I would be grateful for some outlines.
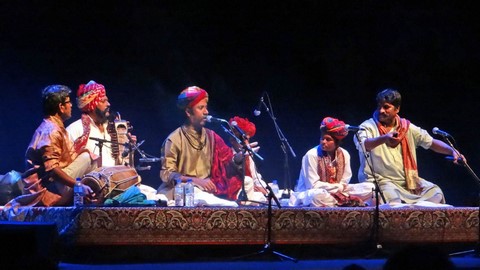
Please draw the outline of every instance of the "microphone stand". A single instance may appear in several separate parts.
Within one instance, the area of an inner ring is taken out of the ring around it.
[[[244,147],[242,151],[242,158],[241,162],[242,170],[242,186],[237,198],[237,201],[242,202],[250,201],[249,200],[245,190],[245,151],[247,151],[247,147],[245,142],[240,140],[232,131],[232,128],[228,122],[226,122],[229,126],[230,129],[227,129],[224,125],[220,125],[226,133],[236,140],[237,143],[243,145]],[[235,160],[234,163],[236,163]]]
[[[135,169],[138,171],[149,170],[151,169],[151,166],[143,166],[143,163],[150,162],[156,162],[161,161],[161,158],[158,158],[151,155],[146,154],[144,151],[139,148],[145,141],[146,140],[143,140],[134,147],[134,151],[136,151],[140,154],[141,158],[139,159],[140,165],[135,167]]]
[[[286,199],[290,198],[290,192],[292,188],[290,176],[289,162],[288,157],[288,151],[296,159],[296,154],[288,142],[287,138],[285,137],[276,120],[270,100],[269,96],[267,92],[265,92],[269,105],[269,106],[266,105],[262,97],[261,103],[266,109],[266,110],[273,122],[278,136],[281,142],[281,146],[284,156],[284,190],[282,195],[282,199]]]
[[[101,167],[102,157],[102,148],[104,143],[108,143],[118,145],[123,145],[129,149],[129,153],[132,153],[132,151],[138,151],[142,157],[143,158],[147,158],[146,154],[139,147],[146,141],[144,140],[137,144],[133,144],[128,142],[126,143],[120,143],[94,137],[90,137],[89,139],[92,140],[97,141],[97,144],[96,144],[99,148],[100,155],[99,156],[99,167]],[[150,169],[150,165],[146,167],[137,167],[134,169],[142,170],[146,170]],[[133,159],[130,164],[129,165],[133,166]],[[159,160],[161,159],[155,158]]]
[[[102,139],[90,137],[89,139],[91,139],[97,141],[96,145],[99,147],[99,160],[97,161],[97,165],[99,168],[102,167],[103,153],[102,154],[103,143],[107,142],[111,142],[103,139]]]
[[[269,185],[266,185],[266,189],[268,190],[267,201],[268,199],[267,222],[267,240],[264,246],[260,251],[251,254],[243,255],[245,256],[236,257],[236,259],[240,259],[257,255],[267,254],[270,255],[275,255],[282,260],[285,259],[295,262],[298,262],[298,259],[291,257],[274,250],[272,246],[272,219],[273,215],[272,206],[272,198],[276,204],[279,209],[281,208],[280,202]]]
[[[480,257],[480,223],[479,221],[478,227],[478,231],[477,242],[474,249],[465,251],[458,252],[450,254],[450,256],[473,254],[475,258],[476,257]],[[460,164],[464,166],[474,179],[476,179],[476,182],[480,190],[480,179],[475,173],[472,169],[467,163],[466,160],[462,159],[463,160],[459,160]],[[459,151],[455,148],[450,140],[445,136],[443,136],[444,139],[457,154],[458,155],[460,155]],[[479,191],[478,204],[478,217],[480,221],[480,193]]]
[[[365,257],[374,257],[378,251],[383,249],[383,247],[379,240],[380,217],[379,219],[380,209],[379,207],[380,203],[380,196],[384,203],[386,203],[386,200],[381,189],[380,189],[374,168],[373,167],[373,162],[371,163],[372,160],[369,159],[369,155],[365,149],[363,143],[360,142],[358,131],[355,134],[355,138],[356,138],[362,153],[364,157],[366,163],[369,167],[372,173],[373,177],[373,181],[375,188],[374,187],[375,197],[375,204],[372,229],[370,241],[374,243],[374,247],[375,251]]]

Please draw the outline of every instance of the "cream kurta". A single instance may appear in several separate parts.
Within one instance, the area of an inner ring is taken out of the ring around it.
[[[445,203],[443,194],[440,188],[436,185],[421,178],[420,179],[423,190],[420,195],[415,195],[406,190],[406,181],[403,163],[401,144],[399,144],[394,148],[389,147],[385,144],[381,144],[365,154],[369,158],[366,161],[363,143],[367,138],[374,138],[380,136],[379,131],[373,118],[365,121],[360,126],[366,130],[359,131],[358,135],[360,143],[354,135],[354,140],[357,150],[359,150],[360,166],[358,173],[358,179],[362,182],[374,182],[374,176],[373,171],[387,202],[392,203],[399,203],[402,201],[406,203],[414,203],[420,201],[428,201],[436,203]],[[413,156],[416,163],[416,149],[419,145],[425,149],[429,149],[432,143],[433,139],[426,131],[410,123],[406,136]]]

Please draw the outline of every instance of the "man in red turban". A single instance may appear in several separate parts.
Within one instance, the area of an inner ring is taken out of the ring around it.
[[[106,166],[110,166],[130,164],[129,156],[123,157],[118,154],[123,152],[123,144],[128,142],[132,143],[136,143],[136,136],[129,134],[130,138],[129,140],[126,135],[121,142],[120,138],[116,137],[119,143],[122,143],[121,150],[117,144],[113,144],[107,143],[112,141],[112,129],[108,127],[108,121],[110,114],[110,103],[104,86],[92,80],[85,84],[80,84],[77,93],[77,106],[82,112],[81,118],[70,124],[67,129],[70,138],[74,143],[75,151],[80,151],[86,148],[92,153],[97,156],[101,156],[101,160],[99,160],[99,167]],[[90,137],[103,139],[109,142],[102,145],[101,152],[97,141],[91,140]],[[112,151],[113,148],[117,151]]]
[[[267,201],[265,196],[268,192],[265,188],[266,184],[261,175],[258,171],[253,158],[249,153],[244,151],[244,145],[240,143],[234,138],[230,136],[230,142],[232,146],[234,153],[239,153],[243,152],[245,153],[243,165],[245,166],[245,170],[241,168],[244,178],[243,177],[245,192],[248,201],[245,204],[251,204],[251,202],[257,202],[264,203]],[[234,128],[233,133],[238,139],[244,143],[246,143],[251,147],[253,147],[252,151],[258,151],[259,149],[257,141],[250,143],[250,139],[256,134],[256,127],[254,123],[250,122],[247,118],[243,118],[238,116],[234,116],[229,120],[230,126],[236,126],[245,133],[246,138],[242,138],[242,136],[238,130]]]
[[[191,178],[196,188],[196,193],[203,192],[215,195],[216,197],[231,200],[236,200],[242,184],[241,176],[233,160],[234,154],[221,137],[212,130],[205,128],[206,117],[208,113],[208,106],[209,96],[205,90],[196,86],[191,86],[181,91],[177,99],[177,107],[185,113],[185,122],[170,134],[163,143],[161,152],[162,158],[160,176],[162,183],[158,189],[158,193],[166,195],[169,200],[173,200],[173,191],[176,180],[180,179],[183,183]],[[237,205],[234,201],[232,205]]]
[[[99,103],[103,102],[108,101],[105,88],[102,84],[99,84],[92,80],[87,83],[88,84],[83,84],[79,85],[77,92],[77,105],[80,110],[87,113],[96,110]],[[109,111],[105,109],[104,115],[108,116]]]

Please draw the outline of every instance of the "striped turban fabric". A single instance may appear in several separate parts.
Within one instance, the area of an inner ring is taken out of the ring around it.
[[[348,131],[345,126],[344,122],[335,118],[329,117],[325,117],[322,121],[320,127],[320,129],[322,133],[326,133],[330,135],[338,140],[342,140],[344,138],[348,135]]]
[[[177,107],[183,110],[187,108],[188,107],[192,107],[199,103],[199,102],[205,98],[208,98],[208,93],[203,89],[196,86],[192,86],[185,89],[181,92],[177,98]]]
[[[99,101],[106,96],[105,87],[101,84],[96,83],[96,82],[92,80],[85,84],[81,84],[77,91],[77,105],[79,109],[83,112],[89,112],[94,111]]]

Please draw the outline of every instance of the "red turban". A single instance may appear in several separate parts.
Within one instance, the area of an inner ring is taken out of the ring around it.
[[[256,127],[254,123],[250,122],[247,118],[243,118],[236,116],[229,120],[230,124],[232,124],[232,122],[236,122],[237,126],[245,132],[245,134],[249,136],[250,138],[254,136],[256,132]]]
[[[330,135],[338,140],[342,140],[344,138],[348,135],[348,131],[345,126],[344,122],[335,118],[329,117],[325,117],[322,121],[320,127],[320,129],[322,133],[326,133]]]
[[[199,102],[205,98],[208,98],[208,93],[203,89],[196,86],[190,86],[182,91],[177,98],[177,107],[183,110],[188,107],[192,107],[199,103]]]
[[[96,82],[92,80],[85,84],[81,84],[77,91],[77,104],[78,108],[84,112],[89,112],[94,111],[99,101],[106,96],[105,87],[101,84],[96,83]]]

